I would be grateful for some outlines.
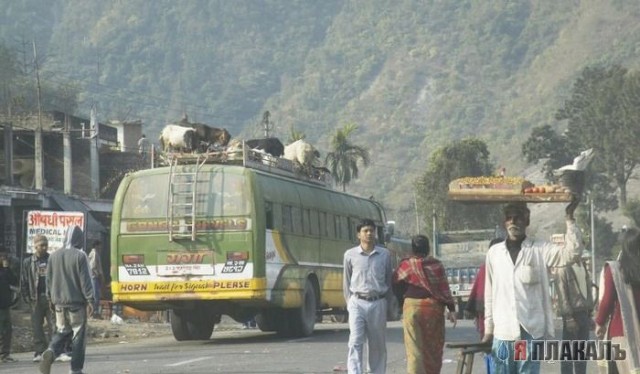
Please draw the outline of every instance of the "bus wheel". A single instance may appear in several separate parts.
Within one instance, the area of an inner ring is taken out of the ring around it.
[[[184,341],[192,339],[186,320],[185,315],[181,313],[171,309],[170,316],[171,328],[174,338],[178,341]]]
[[[212,316],[207,316],[203,313],[196,313],[187,323],[187,327],[192,340],[209,340],[213,331],[214,327],[214,320]]]
[[[313,332],[316,321],[317,305],[316,291],[311,282],[307,281],[305,285],[303,304],[300,308],[289,309],[290,317],[291,317],[289,321],[291,330],[290,332],[292,336],[299,337],[305,337],[311,335]]]
[[[255,318],[258,327],[261,331],[265,332],[269,332],[276,331],[276,323],[275,316],[272,310],[264,310],[257,314]]]

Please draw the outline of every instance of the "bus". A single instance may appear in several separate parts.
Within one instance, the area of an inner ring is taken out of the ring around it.
[[[169,310],[172,333],[177,341],[210,339],[215,324],[226,314],[240,323],[254,317],[261,331],[275,331],[282,336],[301,337],[312,334],[317,318],[346,310],[342,289],[343,253],[357,244],[356,225],[362,218],[371,218],[376,224],[378,241],[382,243],[385,237],[385,212],[376,201],[333,190],[329,174],[315,169],[310,173],[293,162],[241,147],[239,151],[188,155],[169,154],[165,166],[130,173],[122,179],[113,203],[111,238],[111,269],[113,302],[145,311]]]

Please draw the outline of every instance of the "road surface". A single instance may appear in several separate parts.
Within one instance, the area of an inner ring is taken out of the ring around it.
[[[209,341],[177,342],[170,336],[148,338],[133,342],[122,341],[115,344],[88,345],[85,371],[89,374],[170,374],[199,373],[258,374],[297,374],[344,373],[348,335],[348,325],[339,323],[324,323],[316,325],[316,331],[311,337],[299,339],[282,339],[271,333],[263,333],[256,329],[246,330],[239,329],[239,324],[223,326],[215,331]],[[387,373],[406,373],[406,367],[401,322],[389,322],[387,331],[388,365]],[[31,362],[32,353],[21,353],[12,355],[20,361],[10,364],[0,364],[0,373],[17,374],[38,373],[38,364]],[[478,337],[471,321],[460,321],[454,330],[447,321],[446,342],[474,341]],[[457,363],[457,350],[445,349],[442,374],[454,374]],[[69,372],[69,364],[56,362],[53,366],[51,374],[65,374]],[[542,373],[559,373],[559,364],[544,364]],[[477,355],[473,373],[483,374],[481,356]],[[590,364],[588,373],[596,373],[595,365]]]

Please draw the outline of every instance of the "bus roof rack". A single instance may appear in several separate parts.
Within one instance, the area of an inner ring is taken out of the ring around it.
[[[195,165],[199,163],[210,164],[217,164],[238,165],[273,174],[300,180],[321,186],[327,188],[331,188],[333,183],[330,172],[326,168],[320,167],[305,167],[296,162],[280,157],[276,157],[264,152],[248,148],[243,144],[242,149],[238,149],[197,153],[166,152],[159,154],[160,161],[159,164],[163,166],[176,165]]]

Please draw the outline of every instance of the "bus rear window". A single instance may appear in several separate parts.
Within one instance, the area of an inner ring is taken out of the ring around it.
[[[222,172],[205,172],[198,173],[198,180],[195,198],[196,216],[201,217],[241,216],[250,214],[250,204],[247,184],[243,175],[230,174]],[[143,176],[133,179],[126,191],[122,207],[122,219],[141,218],[166,218],[168,213],[169,195],[169,174]],[[184,212],[174,210],[174,215],[191,215]],[[179,198],[190,200],[192,197],[184,197],[183,193],[180,197],[174,197],[174,201]],[[188,188],[183,185],[175,185],[176,192],[182,188]]]

